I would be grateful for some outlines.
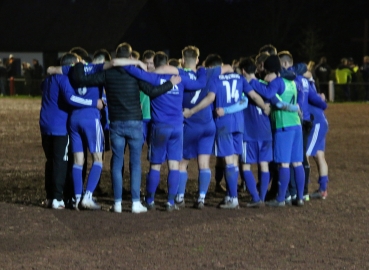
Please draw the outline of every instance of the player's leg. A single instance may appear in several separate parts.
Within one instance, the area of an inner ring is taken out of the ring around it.
[[[278,193],[275,200],[270,201],[265,204],[271,206],[285,206],[285,196],[287,188],[289,183],[290,177],[290,165],[292,149],[294,134],[292,131],[279,131],[274,133],[274,150],[273,148],[274,161],[279,164],[278,174],[279,184],[278,189]]]
[[[258,159],[258,147],[257,142],[250,142],[244,141],[242,147],[242,155],[241,159],[242,163],[242,174],[247,188],[252,198],[250,202],[247,205],[247,207],[256,207],[260,206],[260,202],[261,202],[257,188],[255,179],[253,174],[251,170],[251,164],[256,163]]]
[[[319,185],[319,189],[315,192],[311,194],[312,199],[313,198],[317,198],[326,199],[327,195],[328,195],[327,191],[328,187],[328,166],[325,157],[324,151],[318,150],[314,158],[317,164],[319,172],[319,178],[318,182],[320,186]]]
[[[150,142],[148,152],[148,156],[150,163],[150,169],[147,175],[146,180],[146,193],[145,200],[148,210],[152,210],[155,209],[155,205],[154,201],[157,188],[160,182],[160,174],[161,164],[166,160],[167,150],[167,142],[169,139],[169,133],[166,127],[158,124],[152,123],[151,127]]]
[[[182,160],[183,154],[183,128],[181,124],[177,126],[172,126],[171,129],[172,130],[167,145],[167,150],[168,164],[169,172],[167,181],[168,187],[168,200],[166,208],[167,211],[171,211],[179,208],[175,205],[174,201],[177,194],[180,180],[179,162]]]
[[[63,199],[63,193],[68,170],[68,157],[69,139],[68,134],[64,136],[54,136],[53,143],[53,150],[54,148],[53,155],[53,196],[54,198],[52,207],[55,209],[64,209],[65,205]]]
[[[180,163],[179,164],[179,170],[180,176],[177,194],[176,196],[175,203],[180,207],[184,207],[185,205],[184,196],[186,188],[186,185],[188,177],[187,169],[189,162],[189,160],[187,159],[182,159]]]
[[[205,201],[205,199],[211,179],[211,171],[209,166],[210,162],[210,153],[209,155],[205,154],[200,154],[198,157],[199,174],[198,179],[198,199],[194,206],[198,209],[199,209],[203,208]]]
[[[114,121],[110,123],[110,138],[112,154],[111,159],[110,165],[111,173],[111,178],[114,195],[114,200],[113,211],[117,213],[121,213],[122,209],[122,188],[123,184],[122,173],[122,169],[124,162],[124,150],[126,143],[124,124],[122,121]]]
[[[83,199],[81,205],[86,208],[93,210],[101,209],[101,206],[96,203],[92,198],[93,193],[99,181],[102,169],[102,154],[104,150],[103,147],[104,143],[103,136],[103,132],[100,121],[99,119],[92,119],[89,122],[84,124],[84,129],[83,129],[88,145],[89,150],[92,156],[93,161],[92,166],[88,175],[87,182],[86,191]]]
[[[302,164],[304,157],[305,153],[303,151],[303,144],[302,139],[303,141],[302,130],[297,128],[294,132],[293,145],[292,147],[293,151],[291,157],[291,161],[294,168],[295,178],[297,193],[297,200],[296,202],[298,206],[302,206],[304,203],[303,199],[304,197],[305,174],[305,172],[304,168]]]
[[[260,169],[259,178],[260,185],[259,196],[262,201],[265,201],[266,196],[268,189],[270,179],[269,166],[269,162],[265,161],[263,161],[259,163],[259,171]]]
[[[226,188],[221,184],[221,182],[224,176],[225,172],[225,164],[224,159],[220,157],[216,157],[215,172],[215,191],[218,192],[226,192]]]
[[[46,193],[46,197],[45,206],[47,207],[51,207],[52,202],[53,198],[53,149],[53,136],[47,135],[42,135],[42,145],[44,153],[46,158],[45,167],[44,173],[45,173],[44,185]]]
[[[74,189],[76,201],[75,209],[78,210],[79,208],[79,203],[80,203],[83,191],[82,171],[83,167],[84,160],[84,156],[83,151],[81,152],[75,152],[73,153],[74,159],[73,169],[72,170],[72,174]]]
[[[132,213],[140,213],[147,212],[147,208],[142,205],[140,199],[141,177],[141,157],[143,141],[142,135],[142,125],[141,121],[128,121],[130,126],[127,126],[127,140],[129,148],[130,158],[130,173],[131,185],[132,207]]]

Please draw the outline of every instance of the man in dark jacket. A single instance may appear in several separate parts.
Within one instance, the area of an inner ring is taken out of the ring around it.
[[[330,79],[331,69],[331,67],[327,64],[327,60],[326,57],[322,57],[318,65],[316,65],[315,70],[315,74],[318,79],[319,92],[322,93],[324,93],[328,98],[328,83]]]
[[[132,196],[132,213],[139,213],[146,212],[147,208],[142,205],[140,201],[141,169],[141,155],[143,139],[142,136],[142,113],[140,103],[140,90],[152,98],[154,98],[170,90],[176,84],[180,82],[180,77],[174,77],[169,81],[159,86],[155,87],[145,82],[138,80],[127,73],[121,67],[117,67],[98,73],[87,76],[84,75],[83,64],[77,64],[74,69],[73,76],[73,80],[80,85],[104,85],[107,97],[109,118],[110,122],[110,136],[112,153],[111,164],[111,172],[114,194],[114,201],[113,212],[121,213],[122,189],[122,167],[124,160],[124,149],[126,142],[128,143],[130,155],[131,192]],[[121,43],[116,50],[116,57],[131,58],[132,50],[131,46],[126,43]],[[138,60],[137,63],[142,63]]]

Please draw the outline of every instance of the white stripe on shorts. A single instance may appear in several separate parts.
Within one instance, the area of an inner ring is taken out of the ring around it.
[[[318,136],[320,128],[320,123],[314,125],[314,131],[311,142],[307,150],[306,155],[310,156],[312,152],[312,151],[314,148],[317,141]]]

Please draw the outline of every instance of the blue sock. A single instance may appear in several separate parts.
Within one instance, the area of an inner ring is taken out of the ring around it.
[[[243,176],[248,190],[249,191],[253,201],[256,202],[260,201],[260,198],[257,190],[256,185],[255,179],[252,172],[248,170],[244,170],[243,172]]]
[[[186,185],[188,177],[188,175],[187,171],[182,171],[178,172],[180,173],[180,178],[178,188],[177,194],[185,194]]]
[[[262,201],[265,201],[265,197],[268,190],[269,183],[270,179],[270,173],[268,172],[261,172],[260,181],[260,189],[259,196]]]
[[[180,180],[180,174],[179,170],[169,170],[168,179],[167,178],[168,190],[168,202],[173,205],[174,204],[174,200],[177,193]]]
[[[319,190],[322,191],[326,191],[327,189],[328,180],[328,176],[320,176],[318,182],[320,185],[320,186]]]
[[[93,193],[97,185],[101,175],[102,167],[103,166],[101,162],[93,162],[93,164],[88,176],[86,191],[91,191],[89,192]]]
[[[198,181],[199,190],[199,194],[206,195],[211,179],[211,170],[209,169],[200,169]]]
[[[290,177],[290,168],[288,167],[289,168],[280,167],[279,170],[279,183],[278,194],[276,198],[277,201],[280,202],[284,201],[287,188],[289,183]]]
[[[147,203],[150,204],[154,201],[155,193],[158,186],[160,182],[160,171],[150,169],[149,173],[147,174],[146,183],[146,198],[145,198]]]
[[[75,195],[81,195],[82,193],[82,170],[83,166],[78,165],[74,164],[72,169],[72,173],[74,188]]]
[[[216,183],[220,183],[222,179],[224,176],[224,168],[220,166],[215,166],[215,179]]]
[[[295,178],[297,193],[297,198],[300,200],[304,199],[303,198],[304,193],[305,177],[305,171],[303,166],[301,164],[300,166],[294,167],[295,174]]]
[[[228,187],[229,196],[232,198],[238,197],[237,190],[237,186],[238,172],[236,172],[236,167],[232,164],[228,164],[226,167],[226,172],[225,176]]]

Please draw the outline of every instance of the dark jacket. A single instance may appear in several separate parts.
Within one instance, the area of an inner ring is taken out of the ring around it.
[[[140,90],[150,97],[154,98],[170,90],[173,86],[171,82],[169,81],[159,86],[155,87],[148,83],[137,79],[129,75],[123,68],[119,67],[112,68],[104,71],[89,75],[85,75],[82,62],[75,65],[72,79],[77,87],[86,86],[92,86],[101,85],[105,86],[106,96],[107,96],[109,119],[111,122],[116,121],[142,120],[142,114],[140,102]]]

